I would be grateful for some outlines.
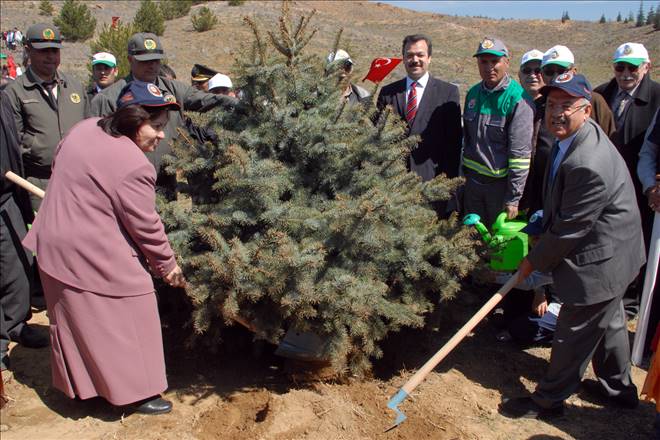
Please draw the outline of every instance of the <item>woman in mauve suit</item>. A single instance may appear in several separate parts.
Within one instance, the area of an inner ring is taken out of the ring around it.
[[[155,208],[155,189],[156,171],[144,153],[156,149],[163,136],[169,110],[179,110],[179,105],[170,96],[166,96],[153,84],[135,81],[123,88],[118,101],[118,110],[108,117],[86,119],[74,126],[57,148],[48,190],[32,228],[22,243],[38,255],[50,322],[52,378],[54,386],[72,398],[88,399],[99,395],[115,406],[133,405],[138,412],[157,414],[169,412],[173,404],[159,396],[167,387],[161,330],[152,275],[162,278],[172,286],[183,287],[185,282]]]

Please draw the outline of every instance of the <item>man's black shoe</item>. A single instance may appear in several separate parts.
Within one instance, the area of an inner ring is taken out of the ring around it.
[[[529,418],[547,420],[561,417],[564,413],[564,407],[563,405],[553,408],[544,408],[540,406],[530,397],[519,397],[521,398],[505,399],[499,406],[499,412],[503,415],[510,418]]]
[[[50,344],[50,339],[48,333],[43,331],[40,331],[32,327],[25,323],[16,341],[18,343],[24,347],[29,348],[41,348],[46,347]]]
[[[154,396],[154,397],[135,403],[135,408],[138,412],[151,415],[169,413],[172,408],[172,403],[169,401],[164,399],[159,396]]]
[[[626,409],[634,409],[638,407],[639,403],[639,399],[636,393],[621,394],[617,396],[609,396],[601,383],[596,380],[584,380],[581,384],[586,393],[597,399],[597,403],[605,405],[612,404],[618,407]]]

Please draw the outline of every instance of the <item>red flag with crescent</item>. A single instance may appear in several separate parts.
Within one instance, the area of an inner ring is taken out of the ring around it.
[[[402,60],[401,58],[393,58],[381,57],[375,59],[372,61],[370,69],[368,73],[362,81],[369,80],[375,83],[381,82]]]

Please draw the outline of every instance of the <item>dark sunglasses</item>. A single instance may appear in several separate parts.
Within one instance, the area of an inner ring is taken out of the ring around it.
[[[614,70],[617,72],[624,72],[626,68],[632,73],[636,72],[638,70],[639,66],[635,66],[631,64],[627,63],[617,63],[615,64],[614,65]]]
[[[529,67],[525,67],[521,69],[521,72],[526,75],[529,75],[533,73],[537,75],[541,73],[542,69],[538,67],[533,69]]]
[[[568,71],[568,69],[560,67],[556,67],[552,66],[554,67],[544,67],[542,70],[544,75],[551,76],[560,75]]]

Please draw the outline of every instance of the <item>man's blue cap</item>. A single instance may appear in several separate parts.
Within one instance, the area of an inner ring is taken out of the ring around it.
[[[540,89],[540,93],[547,96],[552,89],[560,89],[572,96],[585,98],[591,102],[592,96],[592,89],[590,84],[584,75],[574,73],[570,71],[558,76],[549,84]]]
[[[538,210],[531,216],[529,221],[527,225],[520,232],[533,236],[537,236],[543,233],[543,210]]]
[[[135,80],[127,84],[121,91],[117,101],[117,107],[122,108],[131,105],[139,105],[149,107],[169,107],[168,110],[179,110],[180,106],[176,101],[175,97],[168,93],[164,93],[154,84]]]

